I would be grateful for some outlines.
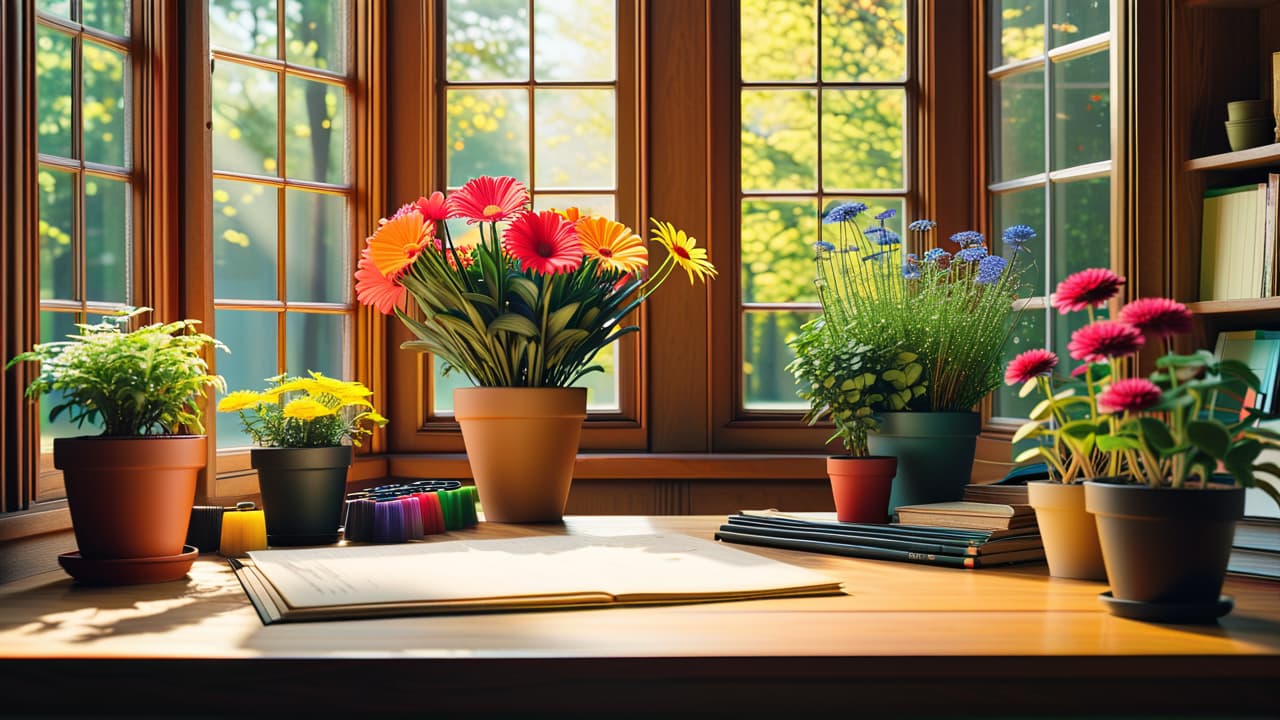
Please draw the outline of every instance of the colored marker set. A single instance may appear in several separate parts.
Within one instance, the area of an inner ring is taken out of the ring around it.
[[[475,487],[463,487],[456,481],[420,481],[404,485],[381,486],[372,490],[349,494],[346,504],[344,536],[346,540],[357,542],[396,543],[422,539],[426,536],[473,526],[478,523],[476,509],[477,495]]]
[[[233,509],[219,506],[193,506],[186,544],[195,547],[201,552],[217,551],[224,556],[235,556],[242,555],[251,550],[265,549],[267,545],[264,513],[251,502],[239,502]]]

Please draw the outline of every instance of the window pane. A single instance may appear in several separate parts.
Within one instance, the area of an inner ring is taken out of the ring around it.
[[[277,314],[272,312],[228,310],[216,310],[214,334],[227,345],[231,353],[216,353],[216,371],[225,378],[229,392],[244,389],[260,390],[266,387],[266,379],[278,374],[277,354],[278,340]],[[235,414],[219,414],[217,424],[217,448],[240,447],[250,445],[251,441],[244,432],[239,419]]]
[[[343,73],[347,71],[347,45],[349,18],[347,1],[343,0],[287,0],[285,6],[286,40],[286,59],[290,62]]]
[[[584,376],[574,383],[572,387],[585,387],[587,391],[587,409],[591,412],[619,412],[617,364],[617,340],[599,351],[591,363],[603,367],[603,372],[593,372]]]
[[[272,58],[278,57],[277,38],[277,6],[275,0],[210,0],[209,16],[210,42],[214,47]]]
[[[1044,85],[1043,68],[1037,67],[1001,78],[992,85],[992,99],[995,119],[992,166],[996,181],[1008,180],[1045,171],[1044,144]]]
[[[120,36],[127,36],[129,27],[130,5],[129,0],[82,0],[82,21],[84,25],[102,30],[109,33]]]
[[[289,374],[303,377],[308,370],[320,372],[329,377],[342,378],[347,376],[345,329],[346,315],[286,312],[286,367]]]
[[[743,191],[817,190],[817,121],[816,92],[808,90],[760,90],[742,92],[742,139],[741,158]]]
[[[278,222],[277,189],[253,183],[215,179],[213,185],[214,282],[216,298],[230,299],[277,300],[277,254]]]
[[[126,108],[127,86],[124,55],[89,41],[83,43],[83,103],[82,107],[84,156],[85,161],[122,167],[126,165],[127,151]]]
[[[433,415],[453,415],[453,389],[464,388],[474,386],[464,373],[455,371],[445,375],[443,371],[443,361],[437,358],[432,358]]]
[[[1005,346],[1000,365],[1002,371],[1015,356],[1028,350],[1045,347],[1047,335],[1046,324],[1047,311],[1043,309],[1028,309],[1020,314]],[[993,416],[1027,420],[1032,409],[1044,397],[1039,393],[1034,393],[1024,398],[1017,397],[1021,386],[1009,386],[1002,381],[993,395]],[[1065,376],[1069,371],[1068,357],[1064,355],[1060,360],[1059,374]]]
[[[598,215],[608,218],[617,219],[614,196],[603,194],[595,195],[538,193],[533,196],[533,210],[558,209],[562,210],[571,207],[577,207],[583,214]],[[647,228],[632,228],[643,237],[648,234]]]
[[[1044,54],[1045,46],[1044,0],[1000,0],[992,14],[994,29],[994,36],[1000,40],[992,44],[992,66],[998,66],[1032,58]]]
[[[613,81],[616,77],[616,0],[534,0],[535,61],[534,66],[535,78],[540,81]]]
[[[88,176],[84,178],[85,204],[85,266],[86,300],[126,304],[129,299],[130,212],[131,200],[128,183],[108,178]]]
[[[905,91],[897,89],[876,90],[827,90],[823,92],[822,133],[823,186],[825,190],[892,189],[904,187],[904,151]]]
[[[72,155],[71,119],[72,115],[71,78],[73,41],[70,37],[38,25],[36,29],[37,122],[38,152],[70,158]]]
[[[903,0],[884,0],[873,3],[853,3],[846,0],[822,0],[822,51],[823,81],[894,81],[902,79],[906,73],[906,20]]]
[[[615,146],[615,92],[611,89],[577,90],[537,90],[535,94],[535,148],[536,186],[544,188],[572,188],[611,189],[616,187]]]
[[[480,89],[473,90],[449,89],[447,111],[448,121],[448,184],[454,188],[479,175],[511,176],[527,183],[529,179],[529,119],[528,94],[524,89],[508,90]]]
[[[754,410],[794,410],[806,408],[806,404],[800,399],[794,377],[785,367],[796,357],[787,341],[797,334],[801,325],[817,314],[808,312],[777,312],[743,311],[744,359],[743,363],[744,407]]]
[[[743,200],[741,230],[742,302],[792,302],[797,301],[818,302],[814,283],[813,243],[818,240],[817,202],[813,199],[750,199]]]
[[[35,4],[37,11],[54,15],[58,15],[66,18],[70,18],[70,0],[36,0]]]
[[[1110,179],[1105,177],[1062,184],[1053,186],[1053,274],[1055,286],[1068,275],[1090,267],[1110,267]],[[1069,367],[1064,374],[1077,366],[1078,362],[1068,360],[1067,347],[1072,332],[1088,323],[1088,314],[1082,311],[1063,316],[1053,311],[1053,325],[1054,349]],[[1106,316],[1106,308],[1098,312],[1099,316]]]
[[[1051,41],[1053,48],[1109,31],[1110,19],[1110,4],[1108,0],[1051,0],[1053,17]]]
[[[1053,166],[1055,170],[1110,158],[1109,73],[1109,52],[1103,51],[1052,65],[1054,95]]]
[[[527,81],[529,77],[529,21],[526,0],[446,0],[446,77],[448,81]]]
[[[1007,193],[992,195],[993,214],[992,243],[995,253],[1007,257],[1012,257],[999,236],[1005,228],[1019,224],[1028,225],[1036,231],[1037,238],[1024,246],[1027,251],[1020,254],[1018,262],[1024,269],[1021,276],[1022,282],[1028,289],[1020,296],[1027,297],[1046,296],[1045,277],[1048,260],[1046,253],[1048,235],[1045,228],[1045,190],[1043,185]]]
[[[351,275],[348,239],[350,235],[346,211],[346,199],[342,196],[290,189],[286,191],[286,254],[287,292],[289,301],[344,303],[348,302]]]
[[[41,396],[39,409],[41,436],[41,453],[52,453],[54,438],[99,434],[102,428],[101,417],[95,422],[86,421],[81,427],[70,421],[68,413],[64,411],[53,423],[48,420],[50,409],[63,401],[64,393],[59,390]],[[40,315],[40,342],[60,341],[77,334],[75,313],[42,311]],[[102,318],[94,317],[89,322],[98,322]]]
[[[814,81],[816,77],[816,20],[817,10],[815,0],[741,0],[741,71],[744,82],[793,81]]]
[[[346,140],[345,127],[345,93],[342,87],[293,77],[286,77],[286,148],[287,176],[291,178],[341,184],[346,183],[344,144]]]
[[[38,173],[40,268],[40,299],[77,300],[74,283],[74,247],[73,243],[75,174],[41,167]]]
[[[263,175],[277,175],[277,124],[278,118],[277,89],[277,74],[229,61],[218,61],[212,79],[213,116],[213,157],[214,169]]]

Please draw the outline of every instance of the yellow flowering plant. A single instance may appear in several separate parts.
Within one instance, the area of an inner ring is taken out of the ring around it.
[[[371,434],[374,428],[387,424],[387,419],[377,413],[368,399],[372,393],[360,382],[334,379],[309,370],[308,377],[292,377],[284,374],[268,379],[269,386],[262,391],[237,390],[220,399],[217,408],[219,412],[238,412],[245,430],[257,445],[264,447],[297,448],[329,447],[342,445],[344,437],[359,447],[361,437]]]

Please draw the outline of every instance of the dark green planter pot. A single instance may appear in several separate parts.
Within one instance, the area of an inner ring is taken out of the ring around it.
[[[964,487],[970,479],[981,421],[977,413],[892,412],[883,414],[880,430],[868,436],[870,455],[898,457],[898,467],[890,498],[890,512],[900,506],[961,500]]]
[[[267,533],[268,544],[274,546],[291,546],[332,544],[338,541],[341,512],[345,495],[347,474],[352,461],[352,449],[348,446],[316,448],[255,448],[251,450],[251,464],[258,472]]]
[[[1093,480],[1085,483],[1085,510],[1095,515],[1103,557],[1112,590],[1102,596],[1113,614],[1159,621],[1184,622],[1206,622],[1231,610],[1231,600],[1220,595],[1233,541],[1236,521],[1243,515],[1245,496],[1244,488],[1198,489],[1151,488],[1108,480]]]

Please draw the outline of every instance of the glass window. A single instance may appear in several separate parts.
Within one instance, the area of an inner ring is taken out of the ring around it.
[[[296,375],[312,370],[343,379],[350,376],[353,305],[351,282],[355,250],[349,151],[352,84],[350,77],[351,10],[348,3],[331,0],[209,0],[210,40],[214,57],[211,86],[213,117],[213,244],[216,333],[233,351],[216,359],[230,389],[262,389],[266,379],[284,371]],[[221,450],[250,443],[235,420],[218,424],[217,445]]]
[[[800,412],[806,408],[786,367],[793,357],[787,342],[804,322],[820,312],[813,280],[813,243],[821,239],[820,213],[840,202],[860,200],[878,211],[892,207],[898,213],[888,226],[899,232],[910,192],[907,173],[909,80],[908,13],[904,1],[851,3],[843,0],[742,0],[740,8],[741,45],[740,248],[741,381],[739,411],[750,413]]]

